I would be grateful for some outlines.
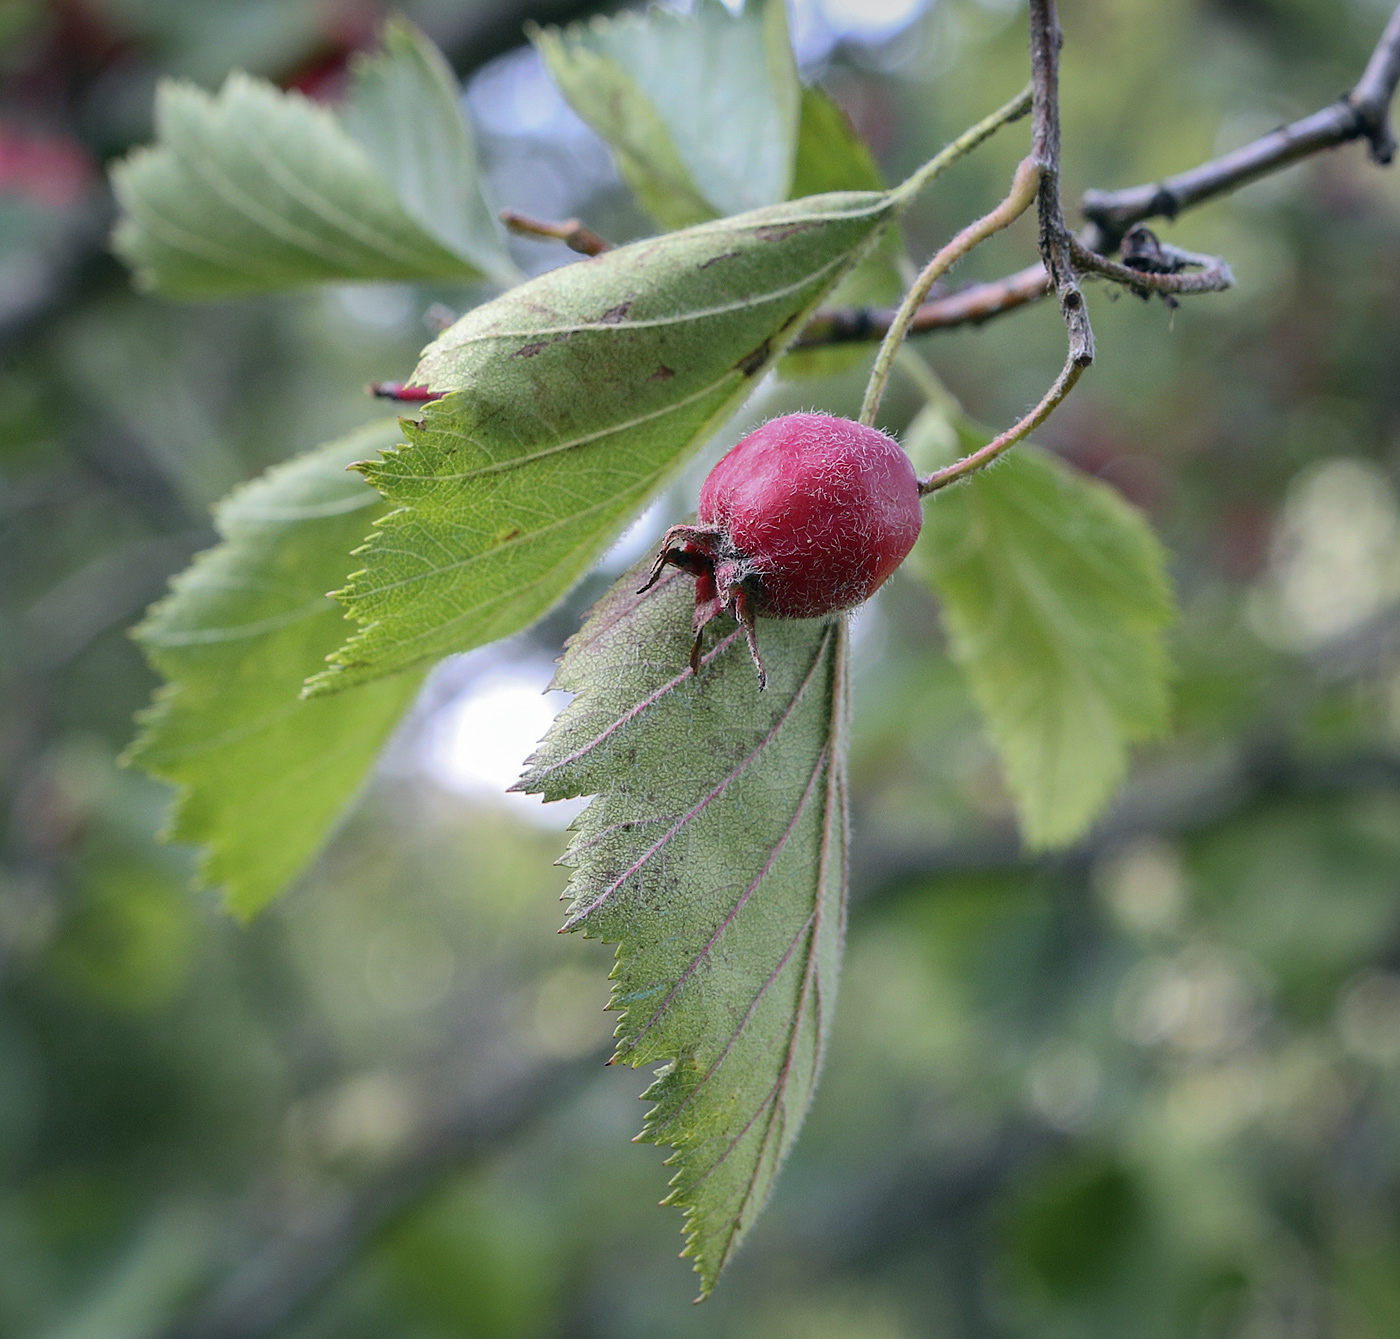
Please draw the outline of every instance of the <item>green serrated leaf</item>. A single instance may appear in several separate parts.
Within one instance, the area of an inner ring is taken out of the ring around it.
[[[787,28],[786,0],[749,0],[740,14],[732,15],[720,0],[701,0],[689,16],[660,8],[530,33],[562,92],[581,117],[610,143],[622,175],[646,209],[664,226],[674,228],[775,203],[789,196],[801,92]]]
[[[127,759],[178,787],[168,835],[203,847],[201,881],[225,888],[228,908],[249,917],[277,896],[318,852],[365,777],[382,744],[414,696],[422,675],[402,675],[332,699],[307,703],[297,698],[302,681],[343,638],[343,611],[325,593],[347,570],[349,553],[384,506],[381,499],[347,466],[399,440],[399,424],[389,418],[279,466],[236,491],[215,510],[222,543],[196,558],[135,634],[155,668],[169,681],[143,718],[144,728]]]
[[[687,1244],[706,1294],[760,1212],[811,1100],[834,1007],[843,933],[846,832],[845,776],[846,622],[761,620],[758,632],[769,672],[767,691],[759,692],[743,636],[729,618],[717,623],[698,677],[688,670],[695,583],[675,573],[639,596],[645,562],[616,584],[570,643],[554,685],[577,694],[530,761],[520,788],[552,798],[596,795],[579,819],[566,862],[573,867],[567,928],[618,945],[611,1008],[621,1011],[616,1058],[635,1066],[666,1062],[643,1098],[655,1102],[640,1138],[677,1149],[667,1163],[676,1169],[667,1201],[685,1209]]]
[[[236,71],[215,97],[187,82],[162,82],[156,98],[157,145],[137,150],[113,169],[113,187],[123,212],[112,241],[143,287],[176,297],[213,297],[279,290],[318,282],[368,280],[479,279],[482,265],[456,253],[418,223],[361,146],[329,110]],[[402,67],[391,82],[382,63],[371,83],[413,82],[414,72]]]
[[[910,561],[939,595],[954,656],[963,669],[1003,763],[1028,846],[1042,848],[1064,845],[1083,833],[1106,806],[1126,771],[1129,743],[1160,735],[1167,726],[1169,665],[1163,632],[1175,614],[1164,552],[1145,518],[1113,488],[1089,478],[1044,451],[1022,444],[1002,463],[932,497],[926,505],[923,530]],[[945,411],[928,408],[909,431],[909,450],[920,466],[935,463],[919,455],[949,432]],[[991,439],[980,427],[955,423],[958,450],[970,452]]]
[[[802,93],[801,120],[791,194],[793,198],[841,190],[879,190],[885,187],[874,158],[841,109],[821,88],[805,88]],[[902,229],[896,223],[883,234],[878,244],[838,286],[826,301],[833,307],[874,307],[891,305],[903,294],[904,282],[901,266],[905,251]],[[781,376],[792,379],[834,375],[874,357],[874,346],[850,345],[795,350],[784,356],[779,369]]]
[[[381,52],[354,62],[350,96],[341,118],[347,132],[360,144],[384,179],[391,184],[405,210],[424,230],[457,255],[470,261],[484,274],[506,286],[522,277],[508,256],[498,218],[486,201],[478,170],[475,139],[462,111],[460,88],[441,52],[411,22],[395,17],[384,28]]]
[[[581,576],[655,491],[724,423],[828,291],[888,226],[894,207],[886,194],[852,193],[813,197],[640,242],[543,275],[470,312],[428,348],[413,380],[450,393],[407,430],[408,444],[365,467],[365,475],[394,505],[363,551],[365,566],[339,595],[361,627],[308,691],[327,691],[507,635],[539,617]]]

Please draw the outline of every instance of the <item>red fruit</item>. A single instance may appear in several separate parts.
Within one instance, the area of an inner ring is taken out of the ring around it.
[[[915,469],[898,444],[878,430],[826,414],[800,413],[774,419],[745,438],[721,459],[700,489],[698,524],[673,526],[667,533],[644,591],[656,581],[668,563],[696,576],[695,642],[690,663],[698,670],[701,630],[712,619],[727,608],[743,626],[763,685],[766,677],[756,644],[755,617],[816,618],[850,609],[868,599],[906,557],[920,532],[922,516]]]

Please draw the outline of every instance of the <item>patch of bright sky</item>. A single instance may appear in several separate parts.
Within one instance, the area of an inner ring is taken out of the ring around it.
[[[473,123],[486,135],[521,136],[559,141],[590,141],[595,137],[563,99],[534,46],[523,46],[489,63],[471,79],[465,95]],[[842,41],[873,45],[889,40],[914,21],[928,6],[930,0],[795,0],[790,6],[790,24],[799,65],[807,66],[823,60]],[[672,7],[689,11],[692,3],[676,3]],[[730,9],[740,8],[739,4],[724,0]]]
[[[887,41],[915,20],[926,7],[928,0],[795,0],[790,9],[793,42],[799,64],[805,66],[821,61],[842,41],[873,45]]]
[[[545,139],[568,140],[592,138],[592,133],[568,105],[551,78],[543,61],[533,46],[522,46],[488,63],[468,82],[466,99],[472,121],[485,134],[503,136],[527,136]]]
[[[665,529],[668,515],[668,495],[663,495],[643,512],[619,537],[599,562],[601,567],[610,574],[619,575],[641,559],[643,555],[656,548]]]
[[[583,808],[584,800],[544,803],[540,797],[509,792],[524,770],[524,763],[568,700],[566,693],[547,691],[554,665],[537,655],[500,664],[472,678],[460,694],[435,713],[426,734],[420,765],[438,784],[476,802],[501,806],[518,816],[545,827],[563,829]]]
[[[842,41],[873,45],[885,42],[911,23],[927,6],[930,0],[789,0],[789,15],[794,47],[799,64],[804,67],[822,61]],[[671,0],[668,7],[687,12],[694,8],[694,0]],[[734,13],[742,8],[743,0],[721,0]]]
[[[526,819],[550,828],[564,828],[583,807],[584,800],[545,803],[538,797],[508,792],[521,775],[525,761],[569,699],[567,693],[547,691],[555,665],[534,650],[512,656],[508,643],[471,653],[456,660],[452,675],[465,683],[461,691],[433,712],[422,738],[417,764],[442,786],[476,802],[499,805]],[[643,512],[604,555],[599,565],[611,578],[623,572],[655,547],[665,526],[668,513],[664,497]],[[478,672],[472,672],[472,661],[479,662]]]

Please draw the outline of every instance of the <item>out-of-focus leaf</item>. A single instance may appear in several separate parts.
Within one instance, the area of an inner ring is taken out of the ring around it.
[[[844,917],[846,631],[844,621],[762,621],[758,631],[769,669],[768,690],[759,692],[743,636],[726,618],[696,677],[687,669],[694,582],[675,574],[638,596],[645,563],[618,582],[569,645],[555,684],[577,694],[533,757],[520,787],[551,799],[593,794],[565,861],[574,867],[568,928],[619,945],[612,1008],[622,1011],[616,1058],[636,1066],[667,1061],[644,1097],[655,1102],[641,1138],[677,1148],[669,1200],[686,1210],[687,1244],[706,1294],[763,1207],[782,1159],[793,1143],[814,1089],[834,1005]]]
[[[120,771],[105,748],[92,739],[60,745],[44,762],[44,784],[69,815],[76,838],[66,870],[63,912],[46,947],[46,969],[66,995],[132,1017],[168,1006],[185,988],[198,954],[198,907],[187,894],[190,863],[185,852],[153,847],[150,837],[166,799],[165,788],[131,772]]]
[[[842,109],[820,88],[807,88],[802,91],[801,118],[791,196],[795,198],[841,190],[881,190],[885,186],[870,151],[856,133]],[[900,296],[904,287],[900,266],[904,251],[903,231],[896,223],[883,234],[878,244],[828,297],[828,307],[863,307],[892,305]],[[783,358],[779,371],[784,377],[795,378],[833,375],[874,356],[874,343],[794,350]]]
[[[778,202],[790,194],[801,90],[789,40],[785,0],[749,0],[740,14],[732,15],[720,0],[700,0],[692,14],[684,15],[661,8],[531,33],[559,87],[576,111],[611,144],[621,173],[646,209],[666,227],[677,227]]]
[[[243,917],[252,915],[281,892],[319,850],[366,775],[380,747],[412,698],[421,676],[401,675],[329,701],[299,701],[300,683],[343,637],[343,611],[324,593],[346,572],[351,551],[384,504],[347,465],[399,439],[398,422],[385,419],[278,467],[232,494],[215,512],[223,543],[199,556],[136,633],[154,666],[170,681],[145,716],[143,730],[127,758],[179,788],[169,828],[170,837],[204,847],[200,877],[225,888],[228,906]]]
[[[572,30],[546,29],[529,33],[547,63],[558,86],[575,109],[608,141],[619,171],[645,209],[665,227],[678,228],[715,217],[717,212],[698,190],[661,115],[633,78],[610,58],[595,51]],[[581,31],[595,32],[594,23]]]
[[[395,1221],[375,1250],[376,1261],[393,1293],[403,1298],[406,1309],[438,1333],[510,1339],[546,1331],[556,1306],[562,1269],[550,1222],[513,1186],[492,1185],[479,1177],[450,1181],[407,1215]]]
[[[1350,972],[1379,944],[1388,943],[1400,927],[1400,909],[1394,896],[1396,871],[1400,868],[1400,797],[1392,793],[1362,806],[1349,799],[1327,804],[1279,800],[1263,812],[1246,816],[1198,843],[1191,870],[1202,914],[1214,933],[1245,952],[1268,972],[1284,1005],[1313,1017],[1323,1015]]]
[[[181,881],[163,877],[166,871],[137,859],[108,858],[95,878],[83,879],[73,908],[52,945],[50,963],[58,978],[71,988],[111,1009],[137,1013],[167,1004],[185,983],[191,966],[195,911]]]
[[[598,557],[641,506],[729,416],[843,273],[864,254],[893,216],[890,195],[853,193],[812,197],[648,240],[549,272],[472,311],[430,346],[413,377],[417,383],[454,394],[428,407],[421,424],[408,426],[408,443],[363,471],[393,505],[364,550],[364,567],[338,595],[362,627],[311,685],[311,691],[330,690],[505,636],[541,616]]]
[[[1070,843],[1091,824],[1111,797],[1126,769],[1128,744],[1160,734],[1167,725],[1169,667],[1163,632],[1175,613],[1163,552],[1147,521],[1118,492],[1025,444],[1002,463],[930,498],[912,561],[940,598],[952,649],[986,718],[1015,799],[1025,839],[1034,848]],[[910,450],[921,468],[928,462],[927,445],[947,429],[942,411],[927,409],[908,434]],[[981,429],[962,422],[956,426],[961,451],[970,452],[991,438]]]
[[[820,88],[808,87],[801,92],[800,120],[790,192],[791,199],[843,190],[883,190],[885,184],[869,148],[860,138],[841,107]]]
[[[471,261],[481,272],[506,285],[521,278],[505,251],[500,225],[482,193],[474,137],[463,115],[459,87],[440,51],[411,24],[399,17],[385,25],[382,52],[355,62],[349,101],[341,116],[347,132],[360,144],[385,180],[391,184],[406,212],[426,231],[454,253]]]
[[[1013,1265],[1056,1300],[1079,1299],[1104,1290],[1116,1282],[1128,1257],[1144,1232],[1144,1207],[1140,1188],[1128,1170],[1103,1154],[1078,1154],[1049,1165],[1015,1192],[1006,1229]]]
[[[327,281],[481,278],[493,238],[483,238],[470,254],[458,254],[442,242],[472,221],[464,217],[452,231],[427,231],[415,218],[432,199],[420,189],[405,203],[337,117],[298,94],[282,92],[265,82],[234,72],[215,96],[183,81],[162,83],[156,101],[157,144],[137,150],[113,169],[113,186],[123,212],[112,241],[144,287],[177,297],[211,297],[276,290]],[[373,65],[359,96],[382,110],[390,94],[420,83],[430,72],[407,55],[390,52]],[[430,99],[441,91],[420,86],[419,132],[434,121]],[[393,132],[387,126],[374,136],[375,153],[384,152],[390,135],[404,133],[401,118]],[[443,173],[459,170],[462,144],[449,144],[454,162]],[[461,182],[442,190],[455,197]]]

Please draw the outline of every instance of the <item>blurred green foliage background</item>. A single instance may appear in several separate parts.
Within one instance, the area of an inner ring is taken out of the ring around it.
[[[858,620],[852,914],[843,1001],[822,1091],[766,1217],[711,1301],[696,1309],[656,1150],[634,1146],[641,1076],[604,1068],[608,949],[554,937],[563,823],[490,787],[542,727],[544,667],[608,575],[593,578],[532,634],[441,668],[353,816],[302,885],[246,930],[188,889],[190,853],[156,843],[165,793],[115,762],[154,683],[125,631],[211,533],[207,508],[234,483],[378,414],[360,387],[411,368],[434,302],[459,310],[481,296],[393,285],[197,306],[137,297],[103,244],[111,213],[100,164],[147,136],[154,79],[179,73],[211,86],[236,65],[328,98],[382,15],[372,0],[5,0],[0,6],[0,749],[0,1335],[7,1339],[724,1335],[742,1339],[1110,1339],[1388,1339],[1400,1329],[1400,179],[1346,147],[1162,229],[1173,242],[1228,257],[1239,287],[1168,310],[1092,289],[1100,359],[1041,439],[1147,508],[1171,549],[1181,603],[1174,735],[1142,755],[1122,801],[1084,844],[1049,859],[1023,858],[993,761],[922,587],[898,578]],[[1066,199],[1178,171],[1326,103],[1355,80],[1389,12],[1387,0],[1063,0]],[[794,28],[806,74],[831,89],[896,180],[1025,81],[1024,18],[1014,0],[801,1]],[[425,0],[404,6],[458,65],[499,202],[627,239],[646,228],[597,143],[565,109],[519,36],[522,21],[578,17],[587,4]],[[975,416],[1005,424],[1039,396],[1064,355],[1058,314],[1045,305],[920,345]],[[1019,127],[955,168],[908,220],[917,256],[996,200],[1025,144]],[[729,436],[784,408],[856,409],[864,368],[826,381],[768,385]],[[1025,224],[976,253],[959,280],[1027,265],[1035,244]],[[705,464],[624,542],[614,573],[687,507]],[[527,268],[568,259],[543,243],[518,242]],[[905,385],[887,403],[896,429],[918,408]]]

